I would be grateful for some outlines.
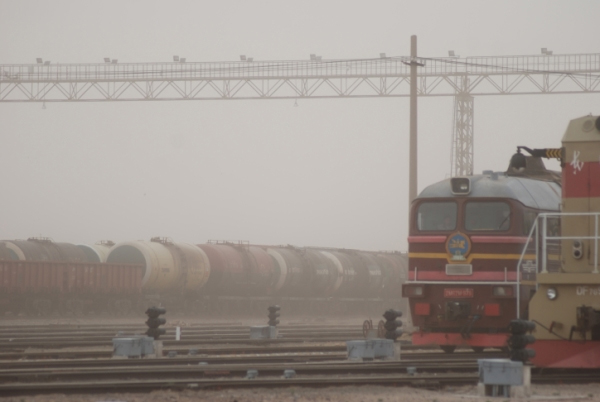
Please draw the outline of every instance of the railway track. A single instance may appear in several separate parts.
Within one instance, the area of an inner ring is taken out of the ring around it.
[[[19,361],[0,365],[0,394],[20,394],[52,392],[59,389],[63,392],[97,392],[142,391],[165,388],[194,388],[243,386],[310,385],[338,385],[354,383],[379,384],[414,384],[425,380],[407,374],[407,367],[416,367],[421,376],[429,372],[438,373],[453,371],[451,379],[458,379],[456,372],[471,373],[477,371],[476,360],[472,353],[459,353],[455,356],[437,353],[437,359],[423,361],[420,355],[415,353],[415,358],[401,361],[385,361],[363,362],[348,361],[345,353],[337,355],[338,361],[332,361],[332,356],[326,356],[327,362],[312,362],[303,355],[298,355],[300,362],[278,362],[271,356],[266,356],[264,363],[249,355],[242,363],[232,364],[234,359],[220,358],[212,362],[202,358],[149,359],[121,359],[62,361]],[[249,383],[244,377],[249,369],[257,369],[261,377],[257,382]],[[299,378],[283,381],[280,377],[287,368],[296,371]]]
[[[105,325],[79,325],[68,327],[52,327],[45,325],[0,326],[0,395],[28,395],[50,393],[90,393],[145,392],[162,389],[188,389],[297,386],[312,387],[368,384],[373,385],[406,385],[430,388],[438,388],[447,385],[476,384],[478,380],[477,359],[504,357],[500,351],[489,350],[483,353],[476,353],[470,350],[458,350],[452,354],[403,343],[400,361],[347,361],[345,340],[364,338],[360,325],[283,325],[279,327],[281,338],[270,340],[249,340],[249,326],[236,323],[183,326],[181,341],[175,341],[174,328],[169,328],[166,336],[162,336],[164,347],[163,353],[178,352],[174,358],[112,359],[112,338],[117,334],[125,335],[145,332],[145,326],[127,324]],[[600,377],[600,372],[577,373],[533,370],[533,382],[594,382]],[[259,377],[252,379],[245,378],[249,369],[259,370]],[[283,379],[283,371],[294,369],[297,377]],[[416,375],[408,374],[408,367],[416,369]]]
[[[455,359],[446,361],[389,361],[367,362],[337,361],[315,362],[307,361],[287,363],[282,363],[274,361],[231,364],[232,363],[208,364],[202,361],[185,364],[169,362],[164,365],[155,361],[144,364],[129,364],[123,365],[113,361],[108,364],[99,365],[92,361],[83,362],[76,365],[65,367],[36,367],[32,368],[14,367],[0,369],[0,384],[18,381],[29,381],[42,378],[54,381],[105,379],[121,379],[125,376],[139,378],[156,376],[158,372],[165,378],[174,378],[193,375],[197,377],[234,376],[245,376],[248,369],[256,369],[264,375],[281,375],[285,369],[294,369],[298,375],[321,375],[406,373],[408,367],[413,367],[422,372],[461,371],[477,371],[477,362],[472,359]]]
[[[91,327],[55,328],[46,326],[36,327],[8,328],[0,328],[0,346],[15,345],[22,345],[30,343],[41,342],[48,345],[57,344],[62,341],[73,342],[82,342],[82,345],[92,345],[96,342],[101,342],[116,336],[138,335],[146,332],[147,327],[140,325],[133,326],[128,325],[96,328]],[[320,338],[324,340],[341,339],[354,339],[363,337],[362,330],[359,325],[349,325],[345,326],[282,326],[278,327],[280,338]],[[250,325],[231,326],[181,327],[181,337],[182,341],[241,340],[249,340]],[[161,340],[168,342],[175,340],[175,327],[166,327],[166,335],[161,335]]]
[[[205,361],[248,361],[248,355],[254,355],[254,361],[264,361],[269,359],[281,361],[297,361],[303,357],[308,361],[346,359],[346,340],[363,338],[363,333],[357,325],[283,325],[279,327],[280,339],[249,339],[249,327],[237,324],[210,324],[185,327],[181,340],[175,341],[174,330],[162,337],[164,347],[163,351],[164,355],[174,352],[178,355],[201,355]],[[138,325],[123,325],[101,326],[93,325],[81,325],[71,328],[54,328],[43,325],[25,325],[8,328],[0,328],[0,363],[17,359],[22,360],[75,359],[92,358],[99,359],[112,357],[112,338],[116,335],[126,336],[130,333],[143,333],[146,327]],[[404,352],[413,349],[425,349],[407,344],[402,345]],[[224,355],[246,355],[229,357]]]
[[[316,352],[346,352],[346,347],[345,343],[339,342],[333,342],[314,344],[305,344],[308,342],[302,342],[302,344],[294,344],[276,343],[272,344],[264,343],[257,345],[236,346],[222,347],[199,347],[195,348],[176,346],[167,347],[163,349],[163,354],[167,356],[169,352],[176,352],[178,356],[193,355],[198,355],[209,356],[214,355],[268,353],[295,353],[311,351]],[[77,349],[63,350],[55,349],[48,351],[33,351],[27,350],[15,352],[0,352],[0,364],[7,361],[14,360],[40,360],[59,359],[110,358],[112,357],[112,345],[100,349]],[[403,344],[402,347],[403,352],[423,350],[431,350],[440,351],[434,346],[429,347],[421,346],[416,346],[409,344]]]
[[[397,364],[346,364],[335,366],[293,366],[285,365],[266,367],[255,366],[259,373],[259,377],[252,379],[244,378],[247,366],[238,368],[223,366],[204,368],[193,367],[188,369],[160,367],[160,369],[134,370],[128,369],[127,373],[113,370],[91,370],[87,372],[80,369],[64,373],[56,372],[46,375],[38,373],[20,373],[12,376],[19,382],[0,383],[0,394],[6,395],[50,393],[55,392],[68,393],[143,392],[161,389],[184,389],[250,387],[305,386],[313,387],[351,385],[405,385],[429,388],[438,388],[448,385],[475,385],[479,379],[477,370],[474,364],[440,366],[440,363],[434,363],[430,369],[422,365],[414,376],[406,373],[406,365]],[[566,372],[534,371],[532,378],[533,383],[581,383],[597,381],[600,372]],[[297,376],[293,378],[282,377],[283,369],[296,369]],[[106,378],[105,374],[119,378]]]
[[[147,392],[162,389],[194,389],[248,387],[272,387],[307,386],[312,387],[354,385],[408,385],[430,387],[438,387],[451,384],[458,385],[471,384],[477,381],[478,375],[453,374],[442,376],[434,375],[417,378],[399,375],[377,376],[353,376],[333,378],[319,376],[287,379],[279,377],[249,379],[241,378],[225,379],[221,378],[209,379],[188,378],[184,379],[165,379],[105,381],[53,382],[52,383],[42,382],[15,384],[0,384],[0,393],[7,395],[21,395],[60,392],[61,394],[76,393],[90,393]]]
[[[98,366],[117,366],[190,365],[196,365],[200,363],[211,364],[229,364],[240,363],[249,364],[269,362],[300,362],[323,361],[347,361],[346,346],[319,347],[305,346],[306,347],[279,350],[279,348],[248,351],[241,351],[233,355],[227,350],[221,350],[221,354],[206,354],[200,353],[195,356],[184,356],[171,358],[153,359],[142,359],[80,358],[76,360],[16,360],[0,362],[0,370],[26,368],[52,368]],[[491,352],[478,353],[466,352],[450,354],[425,352],[401,352],[401,361],[413,363],[437,361],[475,361],[482,358],[497,358],[504,357],[501,352]]]

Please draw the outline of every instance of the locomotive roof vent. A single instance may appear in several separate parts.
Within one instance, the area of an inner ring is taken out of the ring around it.
[[[481,173],[484,174],[482,175],[489,176],[491,180],[498,180],[498,173],[491,170],[485,170]]]
[[[470,183],[470,179],[467,177],[456,177],[451,179],[451,186],[452,194],[457,195],[469,195],[471,188]]]

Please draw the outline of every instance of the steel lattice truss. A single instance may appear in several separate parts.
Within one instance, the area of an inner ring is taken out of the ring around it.
[[[59,102],[256,99],[375,97],[409,97],[410,71],[406,56],[374,59],[315,61],[292,61],[199,63],[67,64],[0,65],[0,102]],[[458,92],[474,95],[554,94],[600,92],[600,54],[577,55],[550,55],[530,56],[447,58],[437,59],[419,58],[424,67],[419,68],[418,96],[455,96]]]
[[[410,93],[410,57],[385,57],[377,59],[243,62],[167,63],[140,63],[0,65],[0,102],[60,102],[205,100],[330,98],[408,97]],[[452,175],[464,175],[473,173],[473,95],[557,94],[600,93],[600,54],[521,56],[449,58],[417,58],[424,67],[419,67],[417,88],[418,96],[455,96],[455,126],[453,130]]]
[[[451,172],[452,176],[473,175],[473,137],[474,97],[470,95],[460,94],[455,97],[454,108],[454,122],[452,138],[451,161],[452,161]]]

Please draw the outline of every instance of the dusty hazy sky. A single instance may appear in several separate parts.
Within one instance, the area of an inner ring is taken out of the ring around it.
[[[209,239],[249,240],[254,243],[329,246],[368,249],[406,249],[408,169],[408,98],[377,99],[301,100],[296,108],[291,101],[196,101],[188,102],[51,104],[44,110],[40,104],[0,104],[0,163],[2,196],[0,206],[0,239],[48,236],[59,242],[90,243],[103,239],[122,241],[168,235],[177,241],[202,243]],[[599,29],[600,0],[565,1],[310,1],[122,1],[54,1],[0,0],[0,64],[34,63],[36,56],[59,63],[96,63],[109,56],[123,62],[170,61],[175,53],[192,61],[229,61],[245,54],[259,60],[308,59],[311,52],[328,59],[408,55],[411,34],[417,34],[420,56],[445,57],[450,49],[463,56],[539,54],[542,46],[559,53],[600,53]],[[475,172],[487,169],[504,170],[516,146],[557,147],[569,119],[592,113],[600,115],[600,94],[493,96],[475,98]],[[453,98],[419,98],[419,188],[449,176]]]

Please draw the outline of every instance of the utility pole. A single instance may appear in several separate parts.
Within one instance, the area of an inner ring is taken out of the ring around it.
[[[411,35],[411,50],[410,73],[411,80],[410,85],[410,129],[409,152],[409,209],[412,202],[417,197],[417,161],[418,163],[417,152],[418,149],[417,144],[417,67],[416,63],[417,51],[417,39],[416,35]]]
[[[421,66],[425,65],[417,62],[417,35],[411,35],[411,49],[410,72],[410,128],[409,151],[409,211],[412,201],[417,197],[417,184],[418,178],[417,169],[418,162],[417,131],[417,66]]]

